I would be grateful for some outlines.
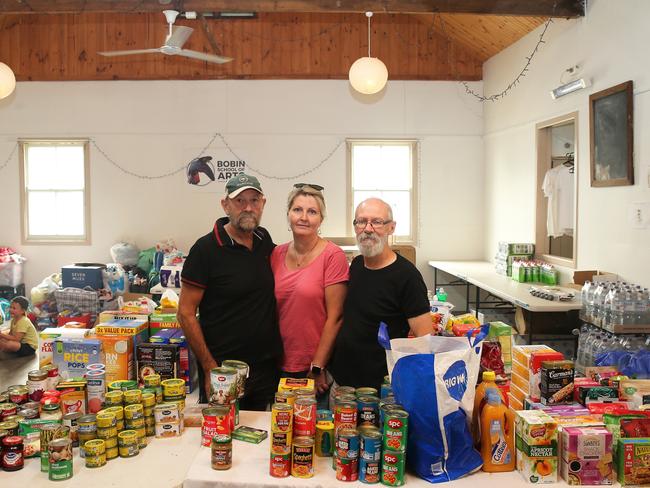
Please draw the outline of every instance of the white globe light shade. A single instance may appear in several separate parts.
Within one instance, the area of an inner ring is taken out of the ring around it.
[[[10,95],[14,90],[16,85],[16,81],[15,76],[13,72],[10,67],[0,61],[0,100]]]
[[[349,71],[349,80],[353,88],[357,91],[364,94],[373,94],[377,93],[383,89],[388,79],[388,72],[385,64],[377,58],[367,57],[363,57],[356,60],[352,65]]]

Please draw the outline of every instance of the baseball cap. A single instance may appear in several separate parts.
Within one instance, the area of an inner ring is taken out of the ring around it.
[[[253,189],[264,195],[259,181],[256,177],[248,175],[244,173],[240,173],[229,180],[226,184],[226,192],[228,198],[234,198],[242,192],[248,189]]]

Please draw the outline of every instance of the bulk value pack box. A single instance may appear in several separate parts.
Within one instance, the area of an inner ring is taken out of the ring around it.
[[[150,337],[155,335],[164,329],[180,329],[181,327],[177,319],[176,313],[154,313],[149,316],[149,325]]]
[[[103,348],[105,371],[105,378],[106,384],[120,380],[130,380],[134,379],[134,348],[132,336],[112,334],[102,334],[95,337],[102,342]]]
[[[98,324],[109,322],[117,319],[122,320],[149,321],[149,315],[142,313],[136,313],[128,311],[115,310],[113,311],[104,311],[99,314],[98,320]]]
[[[174,344],[148,343],[141,343],[136,346],[137,379],[140,386],[144,385],[144,377],[151,374],[159,374],[162,380],[174,378],[178,378],[180,367],[180,349],[178,345]]]
[[[103,270],[106,265],[94,263],[78,263],[71,265],[63,266],[61,271],[62,275],[62,288],[82,288],[89,287],[93,289],[98,290],[103,288]]]
[[[108,335],[122,335],[130,337],[132,345],[130,350],[135,351],[138,344],[145,343],[149,340],[149,333],[148,320],[144,319],[126,319],[119,318],[100,323],[95,326],[94,331],[97,336]]]
[[[515,424],[517,459],[516,463],[517,469],[526,481],[532,483],[556,483],[558,479],[558,424],[551,416],[539,410],[516,411]]]
[[[78,339],[79,340],[83,339],[88,333],[88,329],[60,328],[55,327],[51,328],[47,328],[39,333],[39,347],[38,351],[39,363],[39,368],[42,368],[47,365],[52,364],[53,356],[53,351],[54,341],[58,338]]]
[[[562,432],[562,442],[560,468],[562,478],[570,485],[611,485],[614,479],[613,468],[612,433],[603,427],[563,427]]]
[[[62,379],[66,380],[83,377],[89,364],[101,363],[103,358],[101,348],[101,343],[99,340],[90,338],[78,339],[56,338],[54,342],[54,346],[52,355],[53,363],[58,366],[59,372]]]

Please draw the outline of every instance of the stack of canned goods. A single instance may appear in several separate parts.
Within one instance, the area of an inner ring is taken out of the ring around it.
[[[381,480],[382,483],[389,486],[399,486],[403,485],[405,481],[404,477],[405,471],[406,448],[408,432],[408,413],[393,403],[393,407],[386,409],[384,414],[383,435],[383,446]]]
[[[45,472],[50,473],[51,459],[61,457],[58,454],[50,458],[50,444],[56,440],[65,439],[69,441],[70,449],[71,449],[72,444],[69,438],[70,431],[69,427],[63,426],[59,424],[46,424],[41,427],[40,440],[41,472]],[[64,469],[57,465],[57,476],[63,476]],[[72,471],[70,467],[70,476],[72,476]],[[66,478],[56,478],[59,479],[68,479]],[[70,466],[72,462],[70,457]],[[51,474],[49,479],[52,479]]]
[[[145,432],[148,437],[155,435],[155,426],[154,407],[159,403],[163,403],[163,392],[160,375],[156,374],[152,374],[144,377],[143,381],[144,385],[144,389],[142,391],[142,400],[144,415]]]
[[[241,365],[239,369],[236,367],[227,367],[223,365],[221,367],[213,368],[210,373],[210,385],[209,406],[225,406],[231,409],[235,424],[238,425],[239,421],[239,399],[244,393],[245,376],[242,381],[242,376],[247,374],[248,366],[243,362],[231,360],[232,361],[225,361],[221,364],[233,364],[231,363],[246,365],[246,370]]]
[[[117,458],[119,454],[118,445],[118,432],[123,430],[123,406],[112,406],[104,409],[96,414],[96,419],[97,431],[96,429],[97,438],[104,440],[105,444],[105,451],[107,460],[109,460]],[[122,418],[121,423],[122,429],[118,428],[118,411]]]
[[[277,403],[278,396],[276,393],[276,403],[272,405],[270,456],[270,474],[274,477],[285,477],[289,476],[291,469],[291,451],[293,436],[293,404],[289,402],[289,397],[286,395],[281,395],[284,400],[288,400],[284,403]],[[295,394],[291,400],[295,402]]]
[[[91,468],[103,467],[107,463],[106,446],[104,439],[93,439],[85,442],[84,446],[80,451],[85,457],[86,467]]]
[[[139,454],[139,440],[137,432],[134,430],[122,430],[118,435],[118,444],[119,456],[124,458],[128,458],[133,457]]]
[[[81,447],[80,452],[80,456],[83,458],[86,454],[84,447],[87,442],[97,439],[97,429],[96,414],[89,414],[81,417],[77,420],[79,446]]]
[[[155,435],[157,438],[176,437],[181,435],[183,431],[183,419],[182,414],[177,403],[164,403],[154,406]]]

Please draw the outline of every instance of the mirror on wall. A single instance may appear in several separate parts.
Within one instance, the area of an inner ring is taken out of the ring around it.
[[[537,124],[537,203],[536,248],[540,257],[556,264],[575,267],[576,240],[577,188],[577,158],[576,152],[577,130],[577,112]]]

